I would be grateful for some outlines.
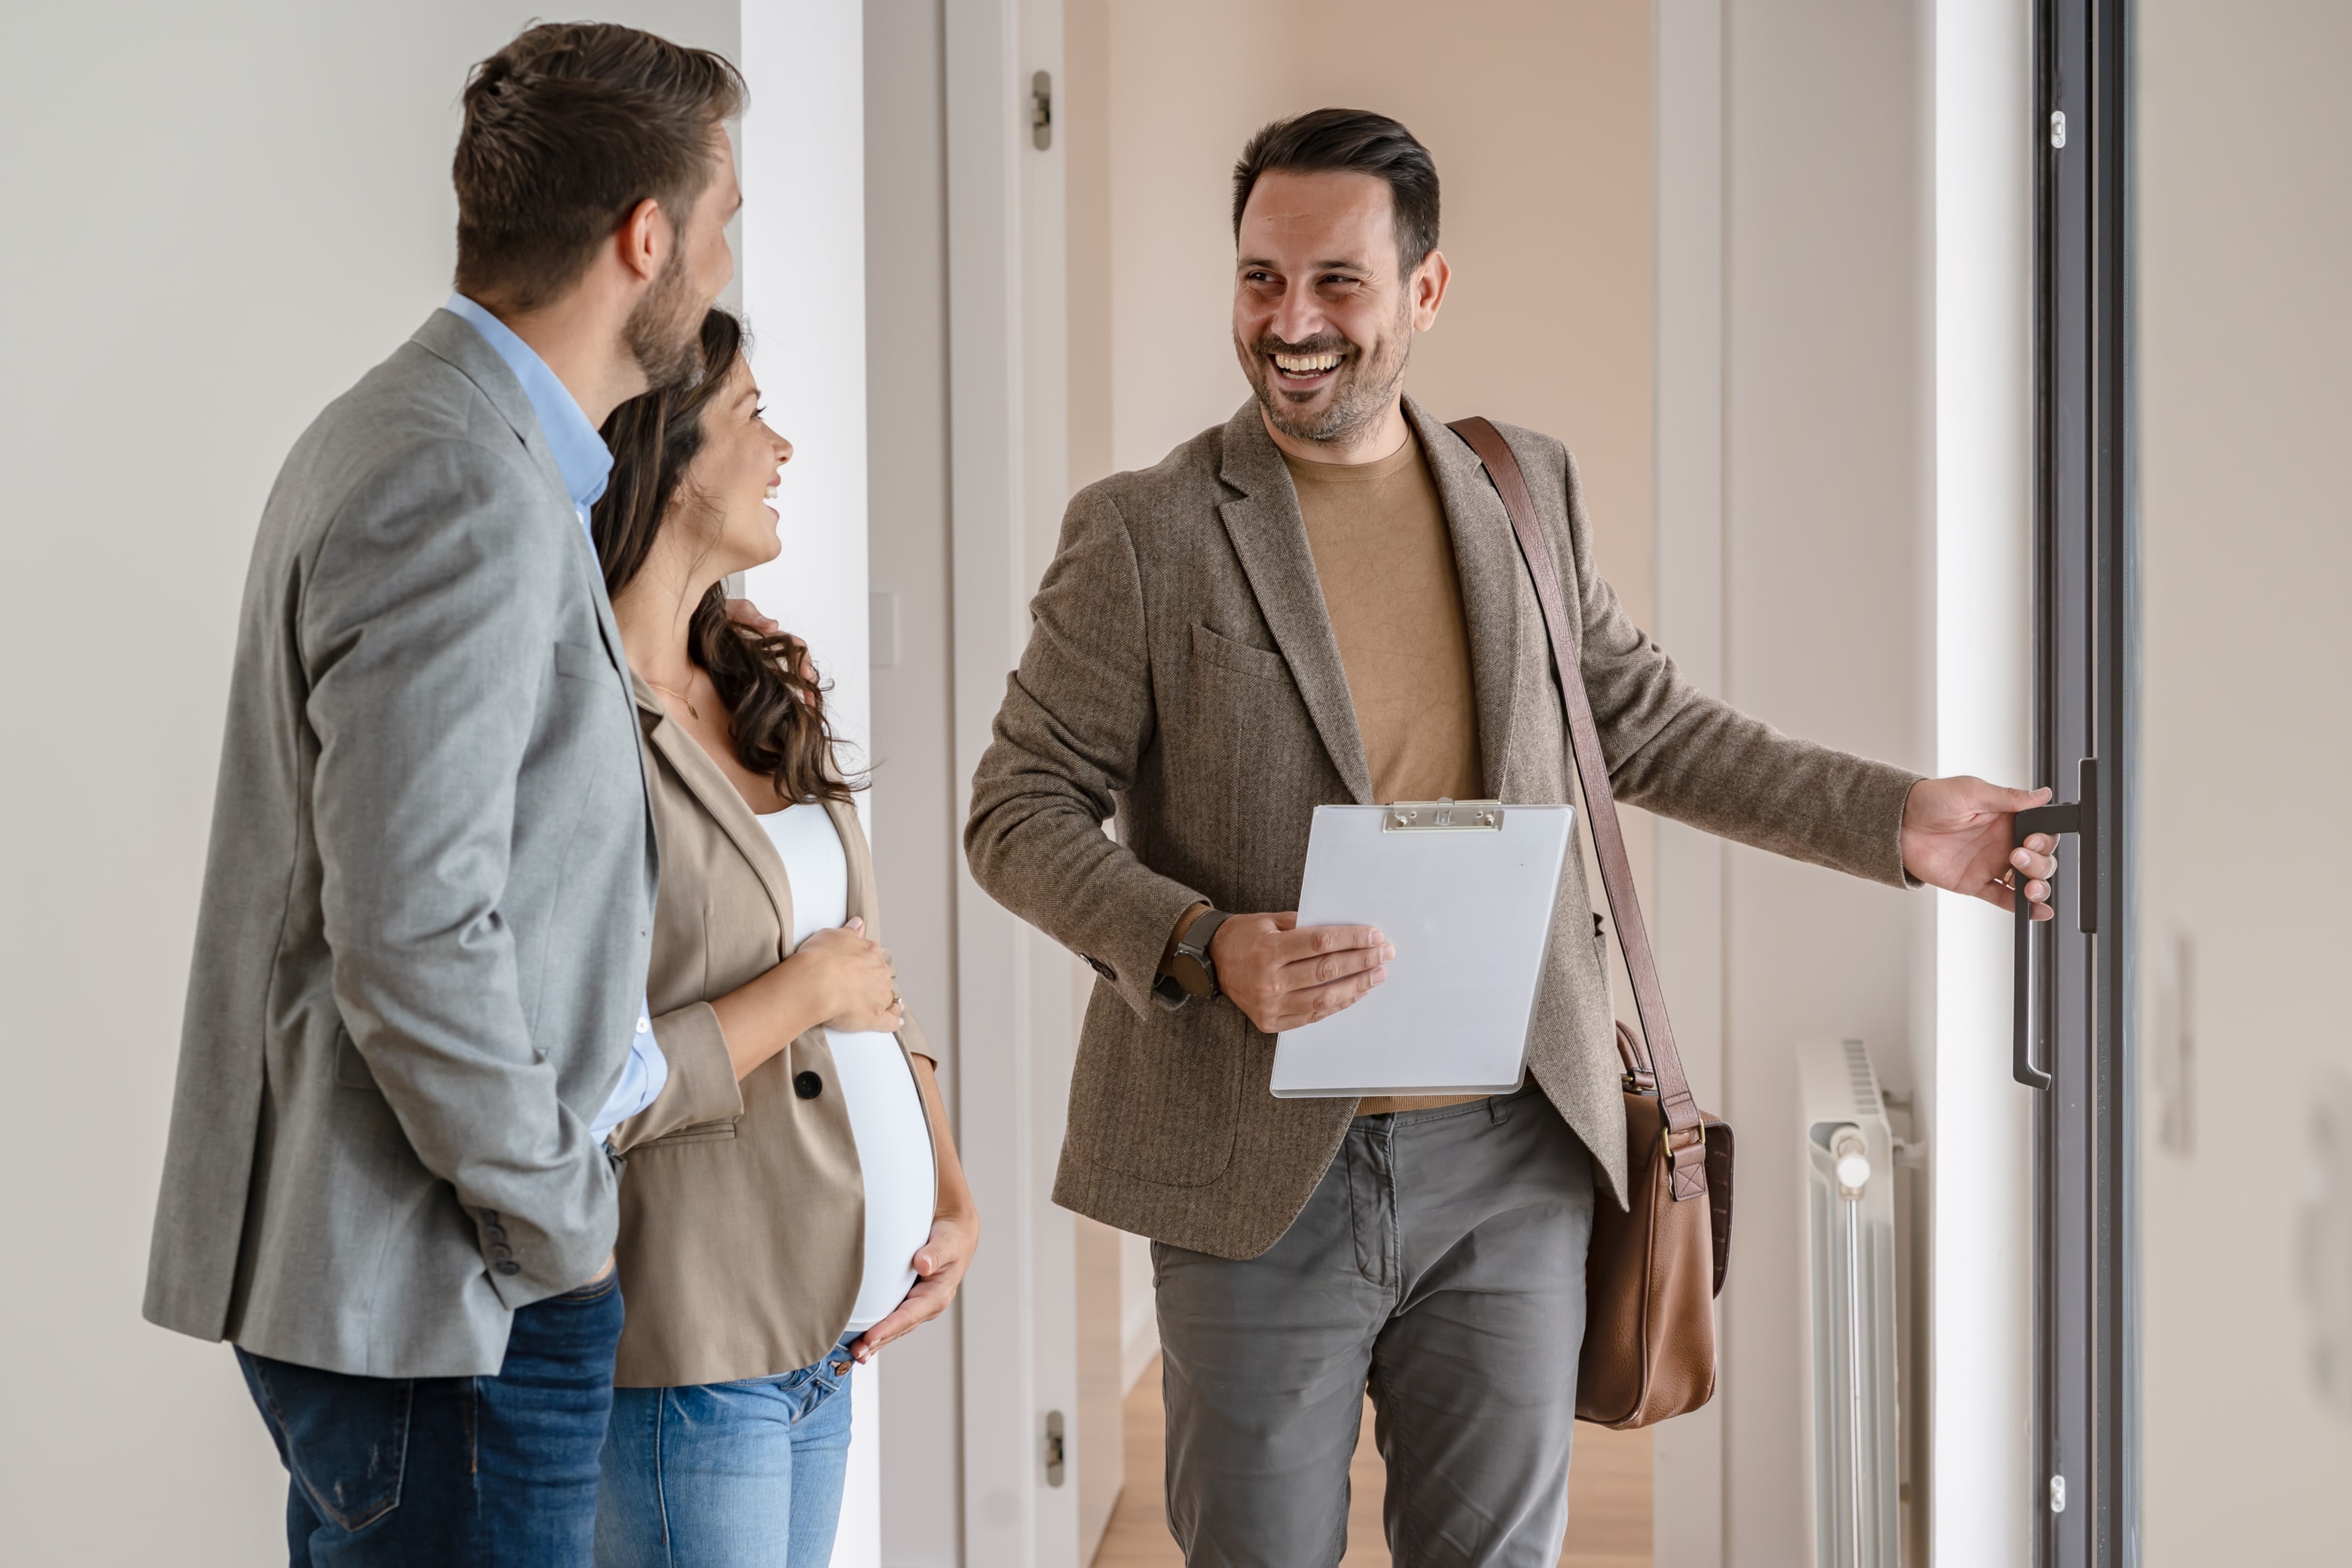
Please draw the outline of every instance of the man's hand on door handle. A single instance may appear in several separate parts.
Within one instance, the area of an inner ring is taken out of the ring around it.
[[[1923,883],[1990,901],[2005,910],[2013,910],[2018,889],[2032,902],[2033,920],[2052,918],[2050,879],[2056,870],[2055,838],[2046,834],[2031,834],[2021,847],[2013,846],[2015,813],[2045,804],[2053,797],[2049,788],[2028,791],[1998,786],[1975,776],[1920,780],[1908,794],[1900,835],[1902,859],[1907,872]]]

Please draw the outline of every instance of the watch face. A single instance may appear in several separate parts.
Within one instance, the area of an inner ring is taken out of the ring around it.
[[[1169,964],[1168,972],[1188,994],[1195,997],[1206,997],[1212,994],[1213,987],[1209,973],[1198,959],[1192,954],[1180,950]]]

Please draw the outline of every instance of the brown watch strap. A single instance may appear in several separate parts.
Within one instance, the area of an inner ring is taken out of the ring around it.
[[[1586,690],[1554,558],[1541,530],[1521,467],[1497,429],[1484,417],[1473,416],[1450,425],[1480,458],[1505,507],[1534,584],[1566,705],[1572,759],[1582,788],[1597,860],[1617,931],[1664,1118],[1676,1200],[1701,1195],[1707,1191],[1702,1120],[1679,1058],[1634,885],[1604,757]]]
[[[1199,901],[1190,906],[1180,918],[1167,940],[1157,973],[1160,976],[1168,975],[1177,950],[1194,923],[1213,907],[1208,901]]]

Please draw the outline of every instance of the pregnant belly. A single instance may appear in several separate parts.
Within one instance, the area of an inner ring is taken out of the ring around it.
[[[848,1329],[862,1331],[895,1309],[917,1279],[911,1260],[928,1237],[936,1205],[936,1173],[930,1135],[913,1074],[894,1036],[879,1033],[842,1033],[825,1031],[857,1147],[865,1193],[865,1267]]]

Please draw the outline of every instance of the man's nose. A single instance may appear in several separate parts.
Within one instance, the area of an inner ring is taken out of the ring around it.
[[[1328,323],[1311,290],[1294,289],[1286,292],[1276,309],[1270,329],[1275,335],[1289,344],[1304,342],[1328,331]]]

